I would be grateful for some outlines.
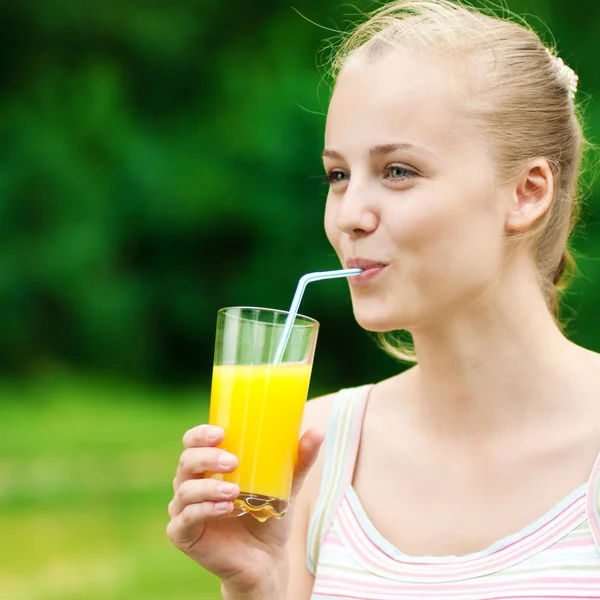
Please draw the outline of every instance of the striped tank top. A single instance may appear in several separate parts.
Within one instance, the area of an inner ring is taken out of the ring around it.
[[[324,467],[320,492],[309,527],[307,543],[308,569],[316,577],[311,600],[405,600],[426,598],[463,600],[600,599],[600,455],[596,461],[588,482],[578,488],[542,517],[516,534],[506,537],[482,551],[459,557],[411,557],[401,552],[383,537],[369,520],[352,486],[353,474],[370,385],[340,391],[335,401],[326,439]]]

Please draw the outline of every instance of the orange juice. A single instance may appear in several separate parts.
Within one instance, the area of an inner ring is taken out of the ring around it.
[[[211,392],[209,423],[225,429],[225,437],[222,447],[239,458],[238,468],[232,473],[217,476],[225,480],[239,485],[241,493],[237,502],[240,513],[251,512],[260,520],[256,513],[263,510],[269,516],[282,517],[287,508],[302,418],[309,385],[312,364],[285,364],[281,365],[231,365],[214,367]]]

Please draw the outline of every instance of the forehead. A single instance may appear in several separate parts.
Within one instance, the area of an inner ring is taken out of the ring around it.
[[[410,143],[423,146],[436,153],[444,154],[457,140],[460,106],[456,77],[450,66],[450,61],[404,50],[398,49],[372,61],[356,56],[350,58],[338,77],[328,111],[325,138],[325,147],[347,152],[369,145],[385,142]]]

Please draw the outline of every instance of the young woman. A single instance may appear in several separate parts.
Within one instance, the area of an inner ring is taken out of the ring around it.
[[[186,433],[167,533],[176,546],[221,579],[224,599],[281,600],[452,598],[457,599],[600,598],[600,356],[565,339],[557,318],[557,292],[570,258],[567,245],[577,207],[577,184],[584,141],[575,110],[576,75],[526,27],[444,0],[397,1],[379,10],[346,41],[336,60],[336,81],[327,116],[323,160],[330,185],[324,228],[344,267],[363,267],[363,275],[349,280],[355,317],[370,332],[410,331],[414,340],[415,366],[391,379],[314,400],[307,404],[290,515],[261,525],[252,518],[228,518],[238,489],[201,476],[204,471],[232,472],[237,459],[216,448],[225,433],[202,424]]]

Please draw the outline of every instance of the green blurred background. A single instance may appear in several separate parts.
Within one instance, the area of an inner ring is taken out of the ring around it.
[[[184,430],[206,419],[216,309],[243,304],[287,308],[300,274],[338,266],[321,228],[325,194],[320,156],[328,91],[317,68],[327,57],[317,51],[334,31],[374,4],[356,0],[351,6],[332,0],[262,1],[174,0],[166,1],[4,0],[0,6],[0,130],[2,137],[0,168],[0,372],[0,599],[5,600],[212,600],[218,598],[218,583],[170,546],[165,534],[170,489]],[[391,375],[399,369],[354,322],[345,282],[335,281],[309,288],[301,309],[322,323],[310,396]],[[600,125],[597,39],[600,32],[600,5],[594,1],[531,0],[506,2],[543,31],[543,22],[553,31],[561,54],[579,75],[589,137],[597,142]],[[565,303],[571,338],[588,347],[600,351],[600,323],[597,319],[600,233],[597,210],[598,185],[591,185],[576,243],[581,273]]]

